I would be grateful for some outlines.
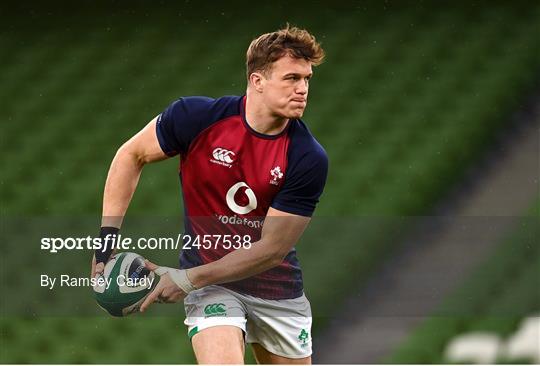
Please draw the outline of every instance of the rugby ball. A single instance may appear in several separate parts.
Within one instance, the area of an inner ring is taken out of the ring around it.
[[[102,274],[98,275],[94,278],[94,289],[95,298],[99,306],[113,316],[120,317],[128,315],[138,311],[142,303],[146,297],[153,289],[159,280],[156,275],[145,267],[144,258],[136,253],[128,252],[122,252],[114,255],[107,263]]]

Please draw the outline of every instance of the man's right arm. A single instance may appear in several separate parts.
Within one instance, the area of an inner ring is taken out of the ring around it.
[[[139,180],[143,166],[147,163],[163,160],[169,157],[165,154],[160,146],[156,133],[156,129],[157,117],[156,117],[134,136],[119,148],[111,164],[108,174],[105,186],[103,200],[102,221],[101,226],[105,227],[120,228],[122,222]],[[92,263],[92,278],[97,273],[102,273],[104,266],[103,262],[96,266],[95,256]]]
[[[104,189],[102,219],[102,226],[110,226],[119,228],[121,224],[137,185],[143,166],[147,163],[163,160],[169,157],[162,150],[159,144],[156,134],[156,127],[157,117],[150,121],[145,127],[119,148],[111,164]]]

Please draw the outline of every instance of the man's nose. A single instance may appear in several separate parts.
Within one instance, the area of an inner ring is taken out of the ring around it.
[[[307,93],[308,89],[308,82],[306,81],[302,81],[304,82],[300,82],[296,89],[296,92],[303,95]]]

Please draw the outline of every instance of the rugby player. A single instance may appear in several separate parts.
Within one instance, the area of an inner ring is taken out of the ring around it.
[[[162,267],[147,261],[147,267],[161,276],[160,282],[140,307],[143,312],[154,302],[184,302],[188,332],[198,363],[244,363],[244,343],[250,343],[258,363],[310,364],[312,351],[311,334],[311,308],[303,290],[302,274],[294,247],[308,224],[325,185],[328,167],[327,154],[300,119],[306,107],[312,68],[323,61],[324,53],[320,45],[308,31],[287,25],[284,29],[262,35],[252,41],[247,51],[247,90],[245,96],[226,96],[215,99],[204,97],[183,97],[174,102],[119,149],[111,164],[104,191],[101,237],[117,233],[136,187],[144,164],[180,155],[179,173],[184,201],[186,220],[185,231],[193,238],[211,234],[222,240],[222,245],[194,246],[181,251],[179,269]],[[92,275],[102,272],[112,250],[96,251],[92,266]],[[226,245],[226,233],[238,246]]]

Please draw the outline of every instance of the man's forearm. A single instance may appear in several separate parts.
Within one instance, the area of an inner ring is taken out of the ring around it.
[[[188,274],[189,279],[196,288],[200,288],[211,285],[236,281],[250,277],[263,272],[276,266],[281,263],[286,253],[276,251],[271,244],[262,240],[252,244],[251,249],[241,248],[230,253],[218,260],[204,265],[189,269]]]
[[[108,174],[104,190],[102,218],[102,226],[120,227],[139,180],[143,165],[134,155],[129,153],[126,149],[120,147],[112,162]]]

